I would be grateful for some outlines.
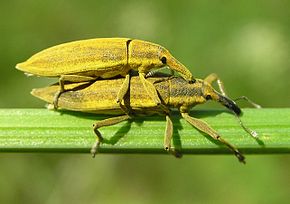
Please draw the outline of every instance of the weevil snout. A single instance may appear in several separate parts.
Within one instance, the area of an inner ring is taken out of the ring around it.
[[[171,68],[171,70],[177,71],[182,77],[188,81],[188,82],[193,83],[195,82],[195,79],[193,77],[191,72],[180,62],[171,55],[169,51],[164,48],[163,47],[160,51],[159,56],[160,61],[162,62],[163,66],[167,66]]]
[[[204,85],[203,83],[203,90],[204,98],[207,100],[212,100],[216,101],[220,103],[224,106],[228,108],[228,109],[232,111],[238,116],[240,116],[242,113],[241,109],[240,109],[234,101],[223,95],[214,90],[209,84],[205,83]]]
[[[219,98],[218,101],[219,102],[229,109],[230,110],[234,112],[237,116],[240,116],[242,113],[241,109],[240,109],[234,101],[230,99],[225,96],[222,95],[218,93]]]

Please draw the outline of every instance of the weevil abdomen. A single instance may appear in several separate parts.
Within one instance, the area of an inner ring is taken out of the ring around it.
[[[93,83],[84,82],[80,83],[76,83],[66,84],[65,87],[68,91],[64,92],[59,99],[59,107],[64,109],[77,111],[110,114],[114,115],[123,113],[115,99],[118,93],[118,88],[123,82],[122,77],[117,79],[107,80],[98,80]],[[138,77],[131,77],[131,83],[130,94],[130,99],[125,101],[125,104],[128,105],[137,113],[145,113],[153,112],[155,113],[162,112],[159,107],[155,104],[144,90],[144,88]],[[54,83],[54,85],[47,87],[35,89],[31,92],[33,95],[49,103],[53,103],[54,96],[58,89],[58,85]],[[167,80],[162,82],[158,83],[158,90],[165,105],[168,103],[169,95],[169,88]],[[150,83],[158,80],[161,78],[150,78]],[[126,104],[127,102],[130,104]]]
[[[62,75],[77,74],[87,76],[97,76],[107,78],[119,74],[124,74],[128,72],[127,61],[127,49],[126,49],[128,38],[99,38],[95,39],[83,40],[61,44],[44,50],[34,55],[25,62],[17,64],[16,68],[28,73],[39,76],[43,76],[54,77]]]

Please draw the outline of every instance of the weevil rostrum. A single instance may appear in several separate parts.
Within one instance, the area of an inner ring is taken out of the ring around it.
[[[37,53],[24,62],[17,64],[16,68],[30,75],[50,77],[59,77],[59,91],[55,93],[54,102],[54,107],[57,108],[59,96],[65,91],[64,81],[79,82],[91,81],[100,78],[106,79],[121,75],[125,78],[119,89],[115,99],[122,108],[121,103],[125,95],[129,89],[130,70],[138,70],[140,79],[148,94],[154,102],[164,108],[153,84],[146,80],[146,74],[153,69],[160,68],[166,66],[172,70],[177,72],[185,79],[190,82],[194,81],[192,74],[185,66],[172,56],[169,51],[160,45],[145,41],[127,38],[97,38],[95,39],[81,40],[62,44],[54,46]]]
[[[236,147],[225,140],[213,129],[205,122],[200,119],[195,118],[189,115],[189,111],[193,106],[204,103],[209,100],[217,101],[238,116],[241,114],[241,110],[234,101],[228,98],[224,93],[222,83],[219,83],[222,94],[216,91],[211,85],[214,80],[219,80],[215,74],[211,74],[203,80],[197,78],[194,83],[189,83],[181,77],[150,77],[148,79],[155,87],[163,104],[169,109],[166,112],[153,102],[145,91],[141,81],[135,76],[130,79],[129,105],[135,115],[162,114],[166,116],[166,127],[164,139],[164,149],[170,152],[175,153],[171,145],[171,141],[173,133],[173,124],[170,115],[170,108],[178,108],[182,116],[186,121],[199,130],[205,133],[224,144],[231,150],[232,150],[240,162],[245,162],[245,158]],[[68,110],[97,113],[106,114],[114,114],[119,115],[101,121],[97,121],[94,125],[94,131],[97,136],[97,141],[91,151],[94,156],[97,151],[98,147],[102,143],[103,137],[100,132],[99,128],[116,124],[131,118],[132,116],[124,113],[118,104],[115,99],[118,94],[118,87],[123,83],[121,78],[106,80],[98,80],[92,83],[73,83],[65,85],[66,91],[59,98],[59,107]],[[58,91],[58,84],[47,87],[34,89],[31,94],[49,103],[53,103],[55,93]],[[255,133],[248,129],[242,125],[245,130],[250,133]]]

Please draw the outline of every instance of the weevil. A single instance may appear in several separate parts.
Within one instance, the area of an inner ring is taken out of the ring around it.
[[[222,83],[215,74],[211,74],[203,80],[197,78],[194,83],[190,84],[181,77],[173,77],[167,78],[152,77],[148,79],[156,88],[164,105],[169,108],[178,108],[183,118],[189,123],[200,131],[205,133],[224,144],[233,151],[240,162],[245,162],[245,158],[235,146],[231,144],[221,137],[219,133],[212,128],[205,122],[200,119],[195,118],[189,115],[189,111],[193,106],[204,103],[209,100],[216,101],[228,108],[237,116],[241,115],[241,110],[234,101],[230,99],[225,95]],[[93,83],[73,83],[64,85],[67,91],[62,94],[59,99],[59,107],[69,110],[107,114],[116,114],[117,116],[96,122],[93,129],[97,137],[97,141],[92,148],[91,152],[94,156],[99,146],[102,142],[103,138],[99,130],[99,128],[116,124],[129,119],[132,117],[124,113],[115,100],[118,93],[117,87],[122,84],[122,79],[112,79],[108,80],[98,80]],[[171,147],[171,141],[173,133],[173,124],[169,112],[165,112],[152,101],[148,94],[144,93],[144,88],[138,77],[132,77],[131,82],[128,102],[133,111],[134,115],[165,114],[166,118],[166,127],[164,139],[164,149],[176,155],[178,155]],[[31,94],[49,103],[53,103],[55,93],[58,89],[58,85],[54,85],[44,88],[34,89]],[[220,81],[219,86],[223,94],[216,91],[211,85],[214,80]],[[246,131],[255,136],[255,132],[250,130],[243,125],[242,126]],[[238,121],[242,124],[241,120]]]
[[[137,70],[141,81],[147,92],[154,102],[164,108],[153,84],[146,80],[146,76],[152,69],[167,66],[172,70],[177,72],[185,79],[190,82],[194,81],[192,74],[185,66],[172,56],[168,50],[157,44],[141,40],[126,38],[97,38],[95,39],[83,40],[66,43],[51,47],[40,52],[34,55],[26,61],[16,65],[16,68],[31,75],[50,77],[59,77],[59,91],[55,93],[54,102],[55,109],[58,105],[58,98],[65,90],[64,81],[77,82],[91,81],[100,78],[106,79],[120,75],[125,77],[124,83],[120,84],[120,88],[116,96],[116,100],[120,105],[129,89],[130,78],[129,74],[131,70]]]

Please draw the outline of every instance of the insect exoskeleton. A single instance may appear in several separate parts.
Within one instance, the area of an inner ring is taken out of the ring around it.
[[[154,85],[158,92],[164,106],[168,108],[176,108],[180,110],[181,115],[186,121],[199,130],[209,135],[214,139],[219,141],[229,147],[240,161],[244,163],[244,157],[237,148],[222,138],[221,135],[202,120],[189,115],[190,109],[196,105],[204,103],[210,100],[216,101],[229,109],[237,116],[241,115],[241,110],[236,103],[225,95],[219,93],[211,86],[212,82],[220,79],[214,75],[210,75],[203,80],[197,78],[194,83],[190,83],[179,77],[152,77],[148,78],[149,82]],[[92,149],[92,154],[95,155],[99,146],[103,142],[103,138],[99,128],[116,124],[126,120],[132,117],[124,113],[115,100],[118,93],[118,88],[123,82],[123,78],[115,78],[117,79],[98,80],[93,83],[74,83],[66,84],[65,88],[69,90],[61,95],[59,99],[59,106],[64,109],[77,111],[98,113],[103,114],[113,114],[118,116],[95,122],[94,131],[97,137],[97,141]],[[159,106],[155,104],[144,90],[144,86],[136,75],[130,81],[130,93],[124,102],[128,102],[135,116],[136,115],[165,114],[166,118],[166,127],[164,139],[164,149],[172,153],[177,156],[180,154],[170,147],[173,133],[173,123],[169,112],[164,112]],[[54,96],[58,89],[58,85],[54,85],[47,87],[33,90],[31,94],[52,104]],[[250,135],[251,131],[244,126],[240,120],[241,125]]]
[[[95,39],[81,40],[62,44],[54,46],[39,52],[34,55],[26,61],[16,65],[16,68],[29,74],[38,76],[55,77],[59,77],[60,90],[55,94],[54,104],[56,108],[59,95],[65,91],[64,86],[64,81],[76,82],[93,81],[99,78],[111,78],[120,75],[126,77],[120,88],[116,100],[120,104],[129,89],[129,84],[130,78],[129,74],[130,70],[137,70],[141,81],[147,92],[153,101],[157,104],[162,104],[154,86],[145,78],[147,73],[154,68],[158,68],[166,66],[179,73],[182,77],[188,81],[195,81],[190,71],[182,64],[171,55],[169,51],[160,45],[145,41],[126,38],[97,38]]]

